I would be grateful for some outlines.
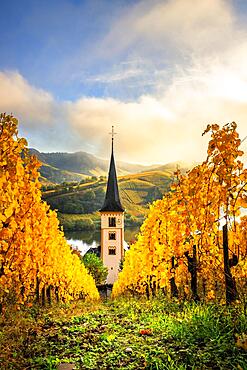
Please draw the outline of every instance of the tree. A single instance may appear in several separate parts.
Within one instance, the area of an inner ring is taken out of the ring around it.
[[[243,164],[239,159],[243,153],[239,148],[241,142],[236,130],[237,126],[234,122],[221,128],[217,125],[208,125],[204,133],[210,132],[211,136],[208,146],[207,157],[205,161],[183,176],[178,170],[175,174],[176,178],[170,193],[164,195],[163,199],[155,202],[151,205],[148,216],[141,227],[137,242],[130,249],[126,254],[123,270],[113,288],[113,297],[127,291],[132,291],[147,295],[154,294],[160,289],[171,295],[186,298],[209,300],[217,298],[222,300],[224,296],[227,303],[234,301],[238,297],[237,287],[245,289],[244,280],[247,276],[246,267],[246,234],[244,230],[244,218],[239,222],[241,207],[247,207],[247,170],[243,168]],[[223,235],[221,224],[223,218],[227,224]]]
[[[50,299],[53,293],[58,299],[69,300],[81,296],[92,299],[99,297],[94,281],[80,261],[78,257],[73,255],[63,233],[59,228],[59,224],[56,213],[50,209],[46,202],[42,201],[41,194],[38,169],[40,165],[36,157],[29,155],[26,140],[18,137],[18,121],[12,116],[1,113],[0,118],[0,253],[0,305],[4,305],[11,299],[13,303],[19,304],[32,303],[35,299],[39,302],[41,295],[43,304],[46,296]]]
[[[85,266],[93,277],[97,285],[98,284],[103,284],[107,278],[108,270],[103,264],[103,261],[94,253],[86,253],[83,257],[82,259]]]

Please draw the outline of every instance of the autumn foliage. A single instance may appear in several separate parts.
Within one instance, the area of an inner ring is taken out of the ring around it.
[[[183,176],[178,170],[171,191],[164,196],[162,200],[155,201],[151,206],[148,215],[141,228],[137,241],[126,254],[123,269],[113,288],[113,296],[117,296],[126,292],[153,295],[160,291],[178,298],[191,298],[195,300],[207,300],[232,301],[243,298],[247,287],[247,216],[243,216],[242,210],[247,207],[247,171],[240,160],[243,153],[240,149],[241,141],[237,132],[237,126],[234,122],[221,128],[215,124],[208,126],[203,134],[211,133],[206,160]],[[225,235],[223,244],[223,236],[222,227],[225,223]]]
[[[55,298],[63,301],[81,297],[88,299],[98,299],[98,293],[93,279],[88,273],[77,255],[72,252],[64,237],[63,232],[59,230],[59,225],[56,214],[41,198],[38,168],[40,164],[34,156],[30,156],[27,149],[27,143],[25,139],[19,138],[17,129],[18,121],[11,116],[0,114],[0,121],[0,258],[0,303],[2,308],[7,302],[13,302],[18,305],[23,304],[31,305],[35,301],[51,300]]]

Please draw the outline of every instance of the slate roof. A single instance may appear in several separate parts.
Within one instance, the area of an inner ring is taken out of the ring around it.
[[[101,254],[101,246],[97,246],[96,248],[91,247],[85,254],[85,255],[91,253],[96,254],[99,258]]]
[[[112,151],[111,155],[110,166],[108,176],[107,188],[104,203],[101,209],[99,210],[102,212],[107,211],[111,211],[124,212],[124,208],[122,207],[119,195],[118,185],[115,164],[113,148],[113,139],[112,141]]]

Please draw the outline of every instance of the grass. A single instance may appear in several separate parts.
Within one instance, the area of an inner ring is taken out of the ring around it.
[[[49,310],[41,310],[35,307],[24,312],[8,316],[1,323],[0,369],[56,369],[59,363],[67,362],[76,364],[76,369],[157,369],[175,370],[180,369],[220,369],[224,370],[233,369],[247,369],[247,356],[245,350],[236,346],[236,338],[247,331],[247,320],[241,306],[228,308],[222,306],[167,302],[163,298],[151,300],[123,299],[94,305],[81,302],[72,305],[56,307]]]

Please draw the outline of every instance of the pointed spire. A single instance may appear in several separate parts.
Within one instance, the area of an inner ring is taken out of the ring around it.
[[[121,204],[118,187],[117,177],[115,164],[114,155],[114,128],[112,125],[112,133],[111,131],[112,139],[112,148],[110,164],[108,176],[108,180],[106,193],[105,200],[103,206],[100,210],[101,211],[113,211],[124,212],[124,210]]]

